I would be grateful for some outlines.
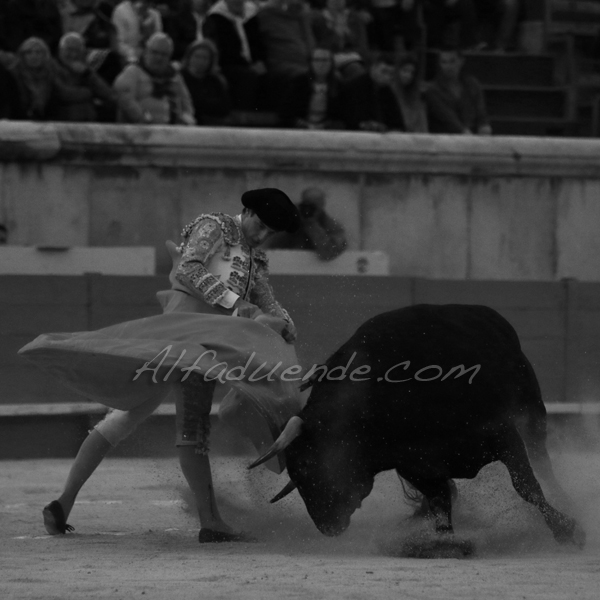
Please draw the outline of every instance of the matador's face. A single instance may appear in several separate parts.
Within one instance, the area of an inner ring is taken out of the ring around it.
[[[242,214],[242,219],[241,228],[246,242],[252,249],[261,245],[277,231],[270,228],[262,222],[254,212],[248,209],[245,209]]]

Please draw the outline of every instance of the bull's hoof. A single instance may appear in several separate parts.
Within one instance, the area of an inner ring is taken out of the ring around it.
[[[554,536],[557,542],[561,544],[567,544],[571,543],[581,550],[585,546],[586,540],[586,534],[585,532],[574,519],[569,519],[554,531]]]

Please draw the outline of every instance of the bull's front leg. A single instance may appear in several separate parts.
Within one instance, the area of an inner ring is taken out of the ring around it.
[[[445,479],[422,479],[418,480],[411,480],[411,484],[423,494],[424,498],[423,503],[427,502],[429,516],[434,520],[436,533],[444,534],[453,533],[451,509],[452,511],[452,481]]]
[[[547,501],[533,471],[522,439],[516,429],[507,431],[501,442],[500,460],[505,464],[509,472],[514,488],[521,497],[538,508],[557,542],[562,543],[571,542],[582,548],[585,543],[585,532],[581,529],[576,521],[552,507]]]

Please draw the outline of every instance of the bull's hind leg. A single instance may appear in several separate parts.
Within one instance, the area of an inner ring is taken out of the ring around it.
[[[547,502],[532,469],[523,441],[516,429],[511,428],[505,433],[499,458],[506,466],[516,491],[525,500],[538,508],[556,540],[560,543],[572,542],[581,547],[585,541],[585,534],[578,525],[576,521],[555,509]]]
[[[563,509],[572,506],[572,501],[563,489],[556,478],[546,446],[547,438],[547,415],[536,375],[529,361],[524,356],[522,367],[525,373],[521,387],[522,396],[521,404],[525,413],[517,422],[518,429],[526,446],[530,461],[535,473],[547,487],[552,499],[557,500]]]

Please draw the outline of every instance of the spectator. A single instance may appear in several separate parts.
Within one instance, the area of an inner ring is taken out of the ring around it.
[[[80,91],[81,96],[77,98],[73,96],[71,101],[57,102],[55,118],[60,121],[81,122],[91,122],[99,120],[95,102],[105,104],[104,114],[111,109],[114,121],[116,105],[116,94],[106,82],[100,77],[87,65],[86,58],[87,53],[83,38],[77,33],[68,33],[62,37],[59,46],[58,60],[56,62],[56,73],[57,81],[65,87]]]
[[[113,9],[112,5],[105,0],[66,0],[61,12],[64,33],[77,33],[82,36],[88,52],[86,59],[90,67],[111,86],[124,65],[124,61],[118,51],[116,29],[111,20]]]
[[[427,43],[429,48],[438,48],[453,46],[465,49],[476,49],[481,47],[482,43],[478,33],[477,14],[473,0],[424,0],[424,17],[427,30]]]
[[[399,105],[406,131],[413,133],[424,133],[428,132],[428,126],[426,106],[422,96],[422,90],[418,58],[412,54],[406,54],[399,59],[397,66],[395,77],[392,82],[392,87]]]
[[[425,93],[428,112],[430,131],[436,133],[476,134],[489,135],[492,131],[487,114],[483,91],[477,79],[467,75],[463,72],[464,58],[459,50],[443,50],[439,52],[438,67],[438,74]]]
[[[296,76],[290,83],[281,105],[280,120],[284,127],[310,129],[328,129],[343,128],[339,112],[339,85],[335,76],[332,53],[326,49],[315,49],[312,54],[310,72]]]
[[[362,58],[356,53],[350,53],[346,54],[338,54],[333,57],[334,61],[335,72],[341,82],[347,82],[365,73],[366,71],[365,64]]]
[[[399,106],[391,86],[395,71],[393,55],[381,54],[374,61],[369,71],[344,84],[341,91],[341,109],[344,122],[346,128],[352,130],[383,132],[394,130],[405,131],[405,126]]]
[[[355,10],[347,8],[345,0],[327,0],[326,6],[323,10],[313,11],[312,18],[312,30],[317,46],[327,48],[333,52],[337,62],[346,57],[358,57],[368,63],[370,56],[366,26],[362,18]]]
[[[115,81],[114,88],[119,96],[119,120],[131,123],[166,124],[180,124],[191,125],[195,124],[193,105],[187,88],[180,74],[175,70],[170,61],[173,50],[173,43],[165,33],[155,33],[148,40],[140,62],[128,65]]]
[[[0,64],[0,119],[18,119],[23,118],[19,90],[17,83],[13,76],[6,67]]]
[[[56,50],[62,34],[62,26],[60,13],[58,9],[56,0],[3,0],[7,3],[4,9],[5,28],[3,45],[9,52],[16,52],[24,41],[33,37],[39,38],[44,41],[53,54]]]
[[[112,15],[112,21],[116,29],[118,49],[126,62],[136,62],[142,54],[147,40],[155,33],[162,31],[162,22],[160,13],[149,6],[149,0],[124,0],[116,6]]]
[[[272,236],[265,247],[269,249],[288,249],[313,250],[320,259],[326,261],[334,259],[343,253],[347,246],[344,227],[326,213],[325,208],[326,197],[324,191],[316,187],[312,187],[304,190],[298,207],[301,218],[301,224],[296,233],[279,233]]]
[[[310,12],[303,0],[269,0],[257,14],[258,27],[261,45],[264,51],[264,60],[270,79],[274,79],[280,85],[277,90],[284,89],[291,79],[297,75],[308,73],[309,63],[314,43],[311,29]]]
[[[0,223],[0,245],[6,245],[8,240],[8,233],[7,229],[5,225]]]
[[[189,45],[195,41],[197,34],[192,3],[192,0],[160,0],[154,3],[156,9],[160,12],[162,20],[164,32],[172,38],[174,45],[173,59],[176,61],[181,61]]]
[[[24,41],[20,46],[16,55],[11,55],[10,64],[10,70],[17,84],[22,117],[29,120],[43,120],[47,118],[54,89],[55,73],[49,48],[45,42],[39,38],[33,37]]]
[[[194,107],[196,121],[198,125],[215,124],[224,124],[231,110],[231,102],[226,82],[220,73],[218,67],[218,53],[213,43],[209,40],[204,40],[193,43],[188,49],[183,59],[181,73],[190,94]]]
[[[258,9],[255,3],[244,0],[218,0],[216,4],[210,9],[204,22],[203,29],[204,36],[214,42],[219,53],[221,69],[228,83],[234,109],[247,110],[255,110],[258,104],[259,92],[266,73],[266,67],[262,59],[264,52],[260,44],[256,14]]]

